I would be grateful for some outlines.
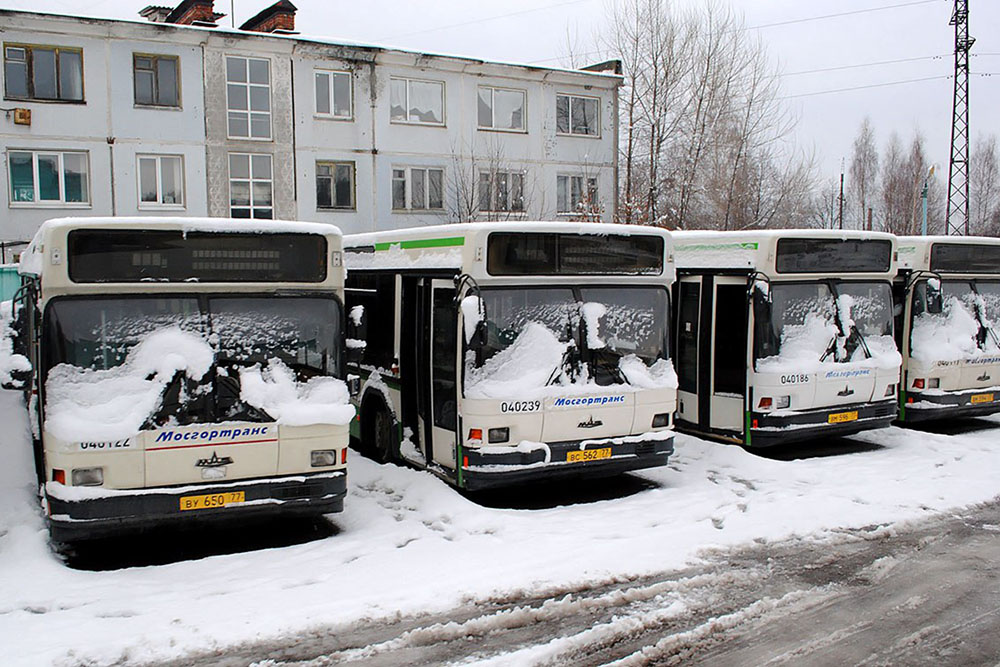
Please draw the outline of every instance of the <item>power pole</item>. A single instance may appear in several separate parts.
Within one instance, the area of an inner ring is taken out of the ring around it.
[[[969,235],[969,178],[968,174],[969,132],[968,104],[969,98],[969,53],[975,39],[968,36],[968,0],[955,0],[950,25],[955,26],[955,62],[951,158],[949,166],[947,211],[946,216],[946,231],[948,235]]]
[[[844,229],[843,218],[844,190],[844,172],[843,159],[842,162],[840,177],[840,184],[838,200],[838,227],[841,231]]]

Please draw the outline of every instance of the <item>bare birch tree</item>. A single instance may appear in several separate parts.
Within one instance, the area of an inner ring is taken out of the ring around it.
[[[1000,236],[1000,156],[998,152],[997,139],[995,135],[978,137],[974,145],[970,161],[970,230],[975,234],[991,236]]]
[[[849,215],[848,219],[854,218],[856,228],[861,229],[866,228],[868,208],[873,206],[874,195],[877,191],[877,186],[879,162],[879,154],[875,139],[875,134],[869,117],[864,118],[853,144],[852,155],[849,170],[849,192],[850,200],[855,205],[849,208],[857,215]]]

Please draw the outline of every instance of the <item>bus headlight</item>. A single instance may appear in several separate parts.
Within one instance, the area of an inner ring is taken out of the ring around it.
[[[509,441],[509,427],[504,427],[500,428],[490,428],[488,431],[488,443],[501,443]]]
[[[670,424],[670,413],[660,413],[654,415],[651,426],[654,428],[668,427]]]
[[[896,391],[896,385],[894,384],[889,384],[884,395],[885,397],[889,397],[894,395]]]
[[[73,486],[99,486],[103,485],[103,467],[94,467],[90,468],[73,469],[71,478]]]
[[[326,467],[336,465],[337,461],[337,450],[313,450],[311,453],[311,467]]]
[[[928,385],[927,385],[929,389],[936,389],[940,387],[940,378],[929,378],[928,381]]]
[[[778,409],[784,409],[790,407],[790,395],[776,397],[775,406]]]

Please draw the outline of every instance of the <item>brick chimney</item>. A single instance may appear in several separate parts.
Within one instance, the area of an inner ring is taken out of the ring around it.
[[[279,0],[263,10],[240,26],[240,30],[271,33],[295,34],[295,15],[297,8],[287,0]]]
[[[183,25],[195,25],[211,27],[216,27],[218,19],[226,15],[214,11],[214,0],[182,0],[177,6],[172,9],[162,22]],[[157,21],[152,17],[160,15],[157,11],[158,7],[150,6],[139,13],[152,21]],[[152,10],[146,14],[147,10]]]

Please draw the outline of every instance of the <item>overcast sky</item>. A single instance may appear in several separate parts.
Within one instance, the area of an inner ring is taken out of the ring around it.
[[[758,31],[783,72],[783,94],[800,119],[794,136],[799,147],[816,152],[823,178],[832,178],[839,172],[841,159],[849,157],[851,143],[864,116],[871,116],[880,145],[895,131],[908,143],[916,130],[923,134],[932,162],[937,162],[946,178],[950,147],[954,30],[949,23],[954,0],[730,0],[745,16],[746,24]],[[292,0],[298,6],[297,27],[305,36],[324,36],[496,60],[559,66],[566,50],[566,33],[576,34],[582,51],[589,51],[593,33],[601,28],[608,0],[508,0],[502,4],[462,0],[431,0],[422,3],[397,0]],[[970,121],[973,138],[981,134],[1000,134],[1000,0],[970,0],[970,34],[975,37],[970,78]],[[146,0],[0,0],[1,7],[114,18],[136,19]],[[230,15],[232,1],[236,26],[274,0],[216,0],[216,10]],[[698,0],[673,0],[678,4],[697,4]],[[605,54],[593,53],[595,62]]]

